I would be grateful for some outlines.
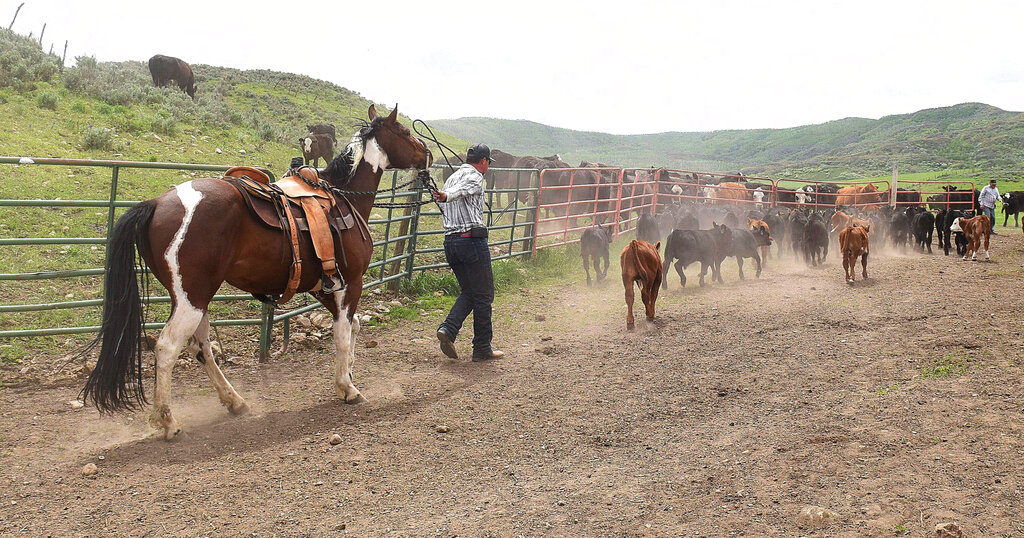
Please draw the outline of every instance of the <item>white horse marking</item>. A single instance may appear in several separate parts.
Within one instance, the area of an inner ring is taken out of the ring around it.
[[[383,170],[390,166],[389,157],[383,149],[378,143],[374,137],[366,141],[364,152],[362,156],[363,160],[368,164],[373,167],[375,172]]]
[[[348,320],[348,308],[342,302],[346,288],[343,289],[334,293],[335,302],[338,306],[338,316],[333,325],[333,340],[336,348],[335,365],[335,391],[337,396],[346,402],[353,403],[358,401],[361,397],[358,390],[351,381],[351,367],[354,360],[354,324]]]
[[[173,312],[166,325],[162,330],[155,346],[156,362],[156,387],[154,399],[154,408],[150,420],[153,425],[164,430],[165,438],[172,439],[180,429],[171,414],[169,406],[171,375],[177,356],[189,337],[195,333],[205,314],[190,303],[183,287],[178,254],[198,205],[204,196],[189,181],[176,186],[176,192],[184,208],[185,212],[178,230],[173,238],[164,255],[172,280],[171,292],[174,302]]]
[[[194,188],[191,181],[176,185],[176,192],[185,210],[180,227],[168,247],[164,257],[170,271],[172,279],[172,292],[176,301],[176,307],[186,307],[198,311],[188,301],[187,296],[183,288],[178,254],[198,205],[203,197],[202,193]]]

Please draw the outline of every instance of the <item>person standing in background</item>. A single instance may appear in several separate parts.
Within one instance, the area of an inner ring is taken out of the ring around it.
[[[993,235],[999,235],[994,231],[995,215],[995,204],[1000,201],[1000,195],[996,185],[996,179],[991,179],[988,185],[981,190],[979,196],[978,201],[981,206],[983,214],[989,217],[990,221],[990,230]]]

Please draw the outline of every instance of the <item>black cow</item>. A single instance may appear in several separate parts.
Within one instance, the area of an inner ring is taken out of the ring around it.
[[[1004,227],[1006,227],[1008,222],[1008,217],[1013,214],[1015,221],[1015,227],[1020,225],[1018,213],[1024,211],[1024,191],[1012,191],[1002,195],[1002,207],[1004,215]]]
[[[661,237],[657,220],[655,216],[649,213],[642,213],[637,220],[637,240],[646,241],[653,245],[659,242]]]
[[[306,126],[308,132],[314,134],[324,134],[329,135],[333,142],[337,144],[336,132],[335,125],[328,123],[319,123],[321,124],[309,125]]]
[[[912,232],[915,239],[915,246],[923,251],[927,248],[928,253],[932,252],[931,247],[933,230],[935,225],[935,216],[929,211],[919,206],[909,206],[906,211],[907,215],[911,222]]]
[[[922,203],[921,192],[898,187],[896,199],[898,205],[908,205],[906,204],[918,205]],[[883,196],[883,201],[888,201],[888,197],[886,192],[886,196]]]
[[[829,233],[825,220],[820,213],[812,213],[807,219],[804,230],[803,239],[803,250],[806,262],[812,265],[818,265],[824,263],[827,254],[829,243]]]
[[[719,226],[715,224],[713,230],[674,230],[668,237],[665,244],[663,270],[665,277],[675,259],[675,268],[680,278],[681,286],[685,287],[687,280],[683,270],[692,263],[700,262],[701,268],[699,285],[703,287],[705,283],[704,278],[709,267],[712,271],[712,281],[717,280],[721,283],[720,266],[721,262],[725,257],[725,244],[719,244],[723,237],[716,233]],[[663,289],[668,289],[667,279],[663,277],[662,282]],[[728,240],[728,236],[723,239]]]
[[[905,248],[908,242],[908,238],[911,228],[910,219],[905,212],[898,212],[891,217],[889,233],[894,247],[900,247]]]
[[[598,283],[606,277],[609,265],[609,246],[612,241],[612,231],[610,226],[594,226],[583,231],[580,241],[583,264],[587,277],[587,285],[591,286],[591,279],[588,264],[592,263],[595,271]],[[602,258],[604,262],[603,271],[599,265]]]
[[[150,58],[148,63],[153,82],[158,87],[168,86],[173,83],[193,99],[195,99],[196,88],[194,74],[189,64],[180,59],[157,54]]]
[[[950,241],[952,235],[955,243],[957,255],[962,256],[966,253],[967,247],[967,239],[963,232],[952,232],[951,228],[954,222],[959,218],[971,218],[970,211],[950,210],[942,214],[941,224],[936,219],[936,227],[941,229],[939,236],[940,244],[944,250],[944,254],[948,256],[951,246]]]
[[[787,236],[789,210],[776,207],[767,212],[762,220],[768,225],[772,235],[778,245],[779,255],[781,258],[783,246]],[[767,250],[770,254],[770,249]]]
[[[729,229],[729,241],[726,246],[725,255],[735,257],[738,267],[739,278],[744,281],[743,264],[743,258],[753,258],[756,269],[756,277],[759,277],[762,271],[762,260],[758,252],[759,247],[770,246],[772,241],[769,232],[761,226],[754,230],[738,229]],[[716,228],[715,232],[720,234],[722,228]]]
[[[941,188],[948,194],[939,194],[927,197],[928,206],[930,210],[949,209],[955,209],[963,211],[979,211],[980,209],[976,202],[980,193],[977,189],[970,191],[959,191],[955,185],[946,185]]]
[[[795,210],[790,213],[787,225],[786,235],[789,247],[798,260],[800,253],[804,251],[804,240],[808,218],[807,214],[802,211]]]
[[[677,221],[677,217],[672,208],[666,208],[656,216],[658,222],[659,236],[667,237],[676,226]]]
[[[691,211],[684,211],[676,218],[676,224],[674,229],[689,230],[699,230],[699,220]]]

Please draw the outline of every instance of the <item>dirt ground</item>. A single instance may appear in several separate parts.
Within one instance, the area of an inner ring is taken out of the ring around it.
[[[993,238],[993,263],[966,263],[954,256],[873,254],[867,280],[848,287],[834,251],[822,269],[771,259],[762,278],[739,282],[733,264],[723,269],[726,285],[681,289],[673,271],[659,301],[657,323],[625,333],[622,289],[613,263],[611,278],[590,289],[580,280],[505,296],[496,303],[496,342],[509,357],[485,365],[443,358],[432,335],[440,314],[360,334],[355,381],[370,402],[348,407],[335,399],[330,382],[331,359],[323,344],[290,352],[263,366],[248,361],[226,367],[226,373],[253,408],[253,414],[233,419],[221,408],[201,369],[191,364],[175,371],[174,408],[186,431],[171,444],[152,437],[143,413],[112,418],[69,406],[79,386],[29,386],[0,390],[0,535],[179,536],[465,535],[862,536],[933,536],[936,523],[957,522],[968,537],[1024,535],[1024,414],[1022,325],[1024,237],[1010,232]],[[811,505],[826,510],[819,520],[799,515]],[[99,473],[86,479],[80,471],[90,462]],[[334,447],[327,440],[337,432],[344,441]],[[457,344],[468,355],[468,333]]]

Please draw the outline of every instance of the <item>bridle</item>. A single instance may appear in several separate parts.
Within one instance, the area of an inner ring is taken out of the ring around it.
[[[440,190],[427,169],[419,171],[413,179],[400,184],[395,184],[389,188],[361,191],[344,189],[331,185],[325,181],[321,181],[323,187],[336,194],[347,196],[376,196],[381,194],[390,193],[394,197],[398,190],[417,184],[427,189],[432,195]],[[439,141],[430,128],[421,120],[416,119],[413,123],[413,127],[417,135],[423,136],[435,143],[441,151],[446,163],[452,168],[443,150],[448,150],[454,156],[458,158],[450,148]],[[373,207],[390,209],[418,207],[436,202],[432,197],[428,200],[417,200],[406,202],[384,202],[374,201]],[[432,161],[432,155],[426,143],[423,139],[417,136],[416,140],[422,144],[428,155]],[[423,135],[417,128],[417,123],[422,124],[430,135]],[[443,214],[443,210],[438,203],[438,208]],[[357,164],[353,162],[353,173]]]

